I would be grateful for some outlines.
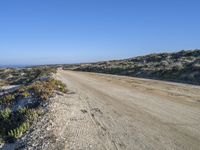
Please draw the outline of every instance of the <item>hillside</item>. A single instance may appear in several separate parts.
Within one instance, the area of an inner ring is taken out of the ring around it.
[[[163,80],[181,82],[183,83],[200,84],[200,50],[188,50],[186,51],[184,50],[179,52],[173,53],[167,53],[153,54],[126,59],[122,60],[118,60],[99,62],[95,63],[83,64],[73,66],[73,68],[73,70],[82,71],[93,72],[113,74],[131,76],[136,77],[156,79]],[[66,69],[70,68],[71,66],[67,66]]]

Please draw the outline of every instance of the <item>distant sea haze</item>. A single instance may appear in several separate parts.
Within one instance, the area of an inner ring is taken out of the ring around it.
[[[19,68],[26,67],[28,65],[0,65],[0,68]]]

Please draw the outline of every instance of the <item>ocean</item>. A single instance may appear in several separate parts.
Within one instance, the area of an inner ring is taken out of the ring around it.
[[[23,68],[27,66],[28,65],[0,65],[0,68]]]

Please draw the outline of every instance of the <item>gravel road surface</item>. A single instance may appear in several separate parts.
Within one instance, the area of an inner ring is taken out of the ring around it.
[[[83,72],[67,71],[60,70],[57,75],[59,79],[66,83],[68,87],[71,91],[70,98],[64,98],[59,106],[63,108],[57,110],[65,113],[58,113],[57,119],[62,125],[61,129],[56,133],[58,137],[62,138],[64,143],[62,149],[101,149],[118,150],[122,149],[139,150],[159,150],[170,150],[174,149],[179,150],[200,150],[200,87],[191,85],[174,83],[152,80],[101,74]]]

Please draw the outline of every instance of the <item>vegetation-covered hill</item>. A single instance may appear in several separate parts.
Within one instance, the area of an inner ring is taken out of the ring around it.
[[[174,81],[179,82],[196,84],[200,84],[200,50],[182,50],[182,51],[174,53],[168,53],[152,54],[144,56],[141,56],[133,58],[121,60],[117,60],[101,62],[86,64],[77,65],[75,66],[75,70],[92,72],[105,73],[113,74],[130,76],[137,77],[149,78],[163,80]]]

